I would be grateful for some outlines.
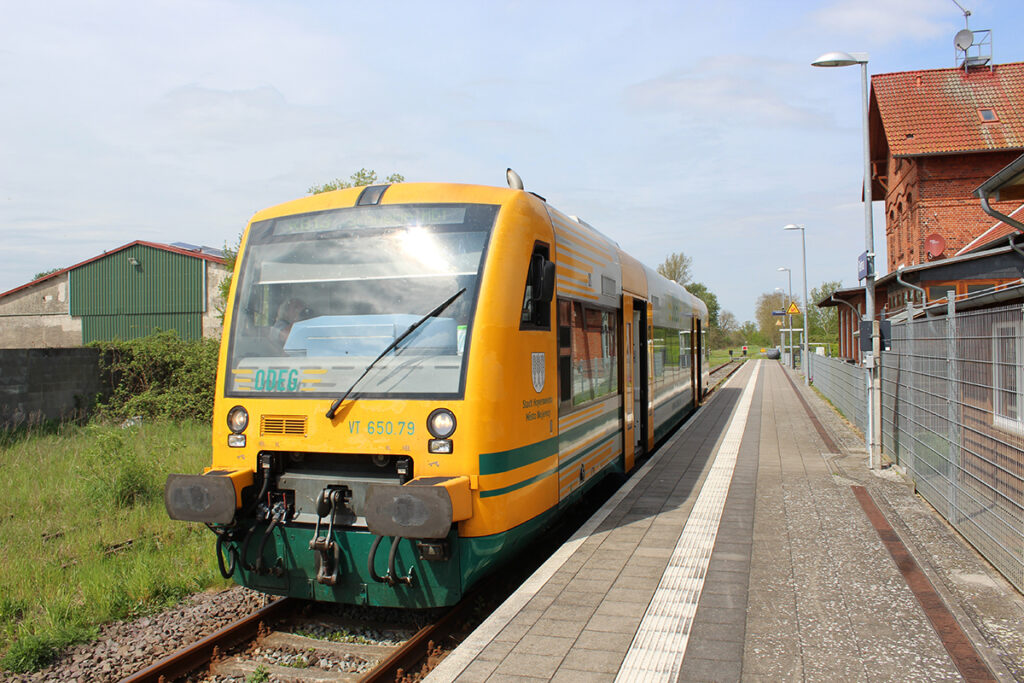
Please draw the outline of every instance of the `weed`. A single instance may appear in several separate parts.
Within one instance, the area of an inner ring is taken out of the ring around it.
[[[267,683],[270,679],[270,672],[264,665],[260,664],[256,668],[250,675],[246,677],[246,683]]]

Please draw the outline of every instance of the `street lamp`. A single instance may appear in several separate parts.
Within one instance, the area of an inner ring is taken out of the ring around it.
[[[789,309],[792,304],[792,286],[791,269],[783,267],[776,268],[780,272],[785,271],[787,274],[789,283],[788,294],[789,303],[787,306],[787,326],[789,330],[789,342],[787,348],[790,355],[790,362],[791,368],[795,368],[795,364],[793,356],[792,341],[792,318],[789,313]]]
[[[801,234],[802,250],[803,276],[803,298],[805,308],[803,318],[803,340],[802,365],[804,372],[804,376],[805,386],[809,386],[810,362],[810,358],[808,354],[808,338],[809,326],[808,322],[809,310],[809,301],[807,295],[807,281],[806,258],[805,235],[805,227],[801,224],[788,224],[782,229],[787,230],[800,230]]]
[[[871,329],[872,351],[870,362],[865,364],[869,389],[868,404],[868,428],[865,433],[869,468],[875,469],[875,454],[881,444],[881,388],[876,367],[880,358],[879,326],[876,320],[875,307],[874,263],[871,170],[868,111],[868,80],[867,73],[868,53],[829,52],[819,57],[811,65],[822,67],[842,67],[861,64],[862,90],[863,155],[864,166],[863,183],[865,238],[867,269],[865,280],[865,303],[867,319]]]

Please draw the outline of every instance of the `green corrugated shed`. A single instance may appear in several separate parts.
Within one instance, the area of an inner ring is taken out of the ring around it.
[[[202,322],[200,313],[180,313],[156,314],[110,315],[82,316],[82,327],[83,343],[88,343],[92,341],[117,339],[128,340],[146,336],[158,330],[177,330],[179,337],[188,340],[196,340],[202,336]]]
[[[205,262],[201,259],[140,244],[133,245],[85,263],[70,271],[70,315],[82,317],[83,343],[106,339],[131,339],[148,335],[158,328],[163,330],[176,329],[183,339],[198,339],[203,331],[201,319],[205,306]]]

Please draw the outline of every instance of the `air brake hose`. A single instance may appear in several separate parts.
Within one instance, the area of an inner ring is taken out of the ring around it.
[[[271,516],[271,521],[264,533],[258,548],[255,569],[258,574],[264,574],[263,559],[263,553],[267,542],[272,534],[273,531],[283,519],[284,515],[283,508]]]
[[[219,570],[223,578],[230,579],[232,576],[237,563],[237,557],[236,550],[232,547],[228,547],[229,564],[225,567],[223,555],[223,545],[224,539],[223,535],[218,535],[216,543],[216,552]]]
[[[376,536],[369,551],[368,558],[368,571],[371,577],[374,581],[382,583],[386,581],[386,579],[379,576],[375,571],[374,562],[376,553],[383,536]]]

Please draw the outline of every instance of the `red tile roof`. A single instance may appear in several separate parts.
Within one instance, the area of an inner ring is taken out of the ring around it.
[[[1024,149],[1024,62],[987,67],[936,69],[872,75],[871,107],[880,117],[888,147],[894,156],[917,156],[948,153]],[[986,123],[978,112],[982,109],[993,109],[998,120]]]

